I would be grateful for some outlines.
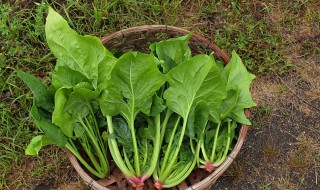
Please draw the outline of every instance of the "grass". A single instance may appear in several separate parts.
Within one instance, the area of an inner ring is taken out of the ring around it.
[[[39,157],[35,158],[24,156],[24,150],[31,137],[39,133],[36,129],[28,115],[32,99],[32,95],[27,88],[17,77],[14,69],[18,68],[35,75],[49,84],[50,72],[54,67],[55,63],[53,55],[49,51],[45,41],[44,26],[47,7],[50,5],[60,12],[74,29],[81,34],[88,34],[102,37],[115,31],[129,27],[147,24],[164,24],[176,26],[188,29],[200,34],[212,40],[228,54],[234,49],[240,54],[249,70],[259,76],[268,75],[273,72],[284,74],[292,67],[293,63],[292,51],[285,47],[297,44],[302,45],[294,52],[301,56],[313,56],[320,53],[316,32],[319,27],[320,13],[319,4],[317,0],[285,1],[274,1],[267,3],[256,1],[232,1],[182,0],[165,1],[155,0],[128,0],[92,1],[82,0],[72,1],[68,0],[32,2],[17,0],[9,3],[5,1],[0,1],[0,103],[0,172],[0,189],[30,189],[34,187],[46,178],[57,178],[62,175],[63,171],[71,172],[63,152],[54,147],[49,147],[42,151]],[[272,110],[270,106],[259,106],[253,110],[254,125],[260,128],[269,124]],[[292,152],[291,162],[294,167],[305,163],[299,159],[300,152]],[[266,147],[265,154],[274,154],[272,147]],[[261,184],[261,189],[268,189],[269,184]],[[287,90],[283,85],[280,90],[283,94]],[[69,180],[67,176],[59,184]],[[287,184],[286,179],[282,183]]]

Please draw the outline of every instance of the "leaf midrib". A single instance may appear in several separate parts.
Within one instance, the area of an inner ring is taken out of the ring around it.
[[[64,46],[57,42],[53,40],[51,41],[63,48],[71,57],[78,66],[85,76],[89,79],[91,79],[80,65],[80,64],[74,57],[70,52],[69,50],[64,47]],[[56,29],[53,28],[54,32],[58,33],[57,32]]]
[[[134,112],[135,100],[133,88],[132,81],[132,66],[133,64],[131,59],[130,63],[129,78],[130,83],[130,87],[132,102],[131,106],[132,105],[131,109],[130,118],[131,121],[129,122],[133,122],[134,116],[135,115]]]

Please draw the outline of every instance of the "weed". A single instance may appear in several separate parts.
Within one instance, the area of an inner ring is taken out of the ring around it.
[[[259,189],[266,190],[270,190],[271,185],[272,183],[270,183],[272,182],[265,184],[259,187]]]
[[[269,126],[271,121],[271,107],[267,105],[265,106],[258,106],[251,109],[252,115],[251,114],[252,122],[252,126],[258,128],[260,128],[264,126]]]

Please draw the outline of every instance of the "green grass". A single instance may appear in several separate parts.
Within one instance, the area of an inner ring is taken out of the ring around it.
[[[163,0],[127,0],[93,1],[79,0],[75,1],[67,0],[56,1],[52,4],[45,1],[41,3],[29,3],[19,0],[12,3],[0,0],[0,32],[1,36],[0,45],[0,145],[0,189],[30,189],[51,170],[54,174],[58,174],[59,162],[64,162],[66,157],[60,156],[60,152],[51,147],[42,152],[39,158],[31,158],[24,155],[24,150],[31,137],[38,133],[28,114],[31,104],[32,96],[27,88],[17,77],[14,69],[18,68],[35,75],[49,84],[50,72],[54,67],[54,58],[48,49],[45,41],[44,28],[47,7],[51,5],[64,16],[72,27],[81,34],[87,34],[102,37],[115,31],[129,27],[147,24],[165,24],[185,28],[207,37],[229,54],[234,49],[240,54],[249,70],[258,75],[267,75],[272,71],[282,74],[291,66],[291,60],[285,56],[284,48],[287,44],[297,42],[294,32],[301,26],[299,17],[304,18],[311,23],[318,23],[310,29],[313,30],[319,28],[319,22],[314,22],[320,19],[320,11],[311,7],[317,1],[286,1],[267,3],[245,1],[239,1],[175,0],[171,1]],[[313,49],[309,52],[301,51],[300,55],[306,53],[313,55],[319,53],[319,48],[313,38],[303,38],[303,49]],[[253,112],[258,118],[258,126],[262,125],[270,115],[270,107],[259,107]],[[26,167],[26,162],[36,163],[30,170],[20,169]],[[48,159],[53,161],[49,163],[44,160]],[[287,32],[289,37],[284,37]]]

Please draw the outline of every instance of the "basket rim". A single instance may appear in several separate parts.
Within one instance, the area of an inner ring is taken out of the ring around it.
[[[201,189],[205,189],[214,184],[218,177],[222,175],[224,172],[231,164],[239,152],[245,140],[248,129],[247,125],[243,124],[240,129],[239,136],[237,142],[232,151],[228,154],[227,159],[208,176],[199,182],[198,182],[187,188],[187,190]],[[106,37],[101,38],[101,42],[105,45],[109,42],[115,39],[123,39],[127,36],[137,33],[142,32],[153,32],[176,33],[184,35],[192,33],[188,30],[172,26],[164,25],[142,25],[140,26],[132,27],[115,32],[105,36]],[[82,179],[83,179],[90,189],[109,190],[109,188],[103,186],[89,176],[84,170],[76,158],[69,150],[65,148],[66,153],[69,160],[71,164],[75,169]],[[226,64],[230,61],[230,58],[216,45],[206,38],[193,32],[191,38],[197,41],[207,44],[207,47],[211,49],[211,51],[215,52],[218,57]],[[250,110],[246,108],[245,114],[248,119],[250,116]]]

